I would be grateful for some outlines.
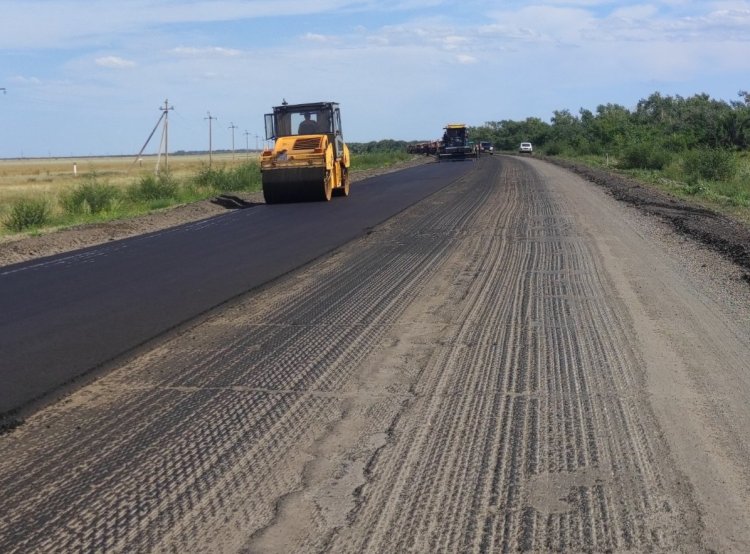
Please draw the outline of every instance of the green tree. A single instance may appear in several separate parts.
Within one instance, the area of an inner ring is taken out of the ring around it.
[[[577,152],[585,141],[584,128],[581,120],[575,116],[568,110],[565,109],[553,111],[553,115],[551,119],[549,142],[554,145],[555,152],[560,153],[568,150]]]

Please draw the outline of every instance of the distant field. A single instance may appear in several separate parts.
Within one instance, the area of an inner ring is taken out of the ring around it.
[[[10,159],[0,160],[0,237],[22,232],[35,233],[45,229],[57,229],[83,224],[128,218],[175,205],[190,203],[228,192],[255,192],[261,189],[258,153],[214,154],[209,167],[209,155],[169,155],[169,173],[164,170],[164,157],[160,163],[161,171],[156,177],[157,156],[145,156],[138,160],[133,157],[107,157]],[[411,158],[404,151],[353,154],[351,168],[353,172],[388,166]]]
[[[141,161],[136,161],[134,157],[102,157],[11,159],[0,160],[0,207],[19,198],[35,195],[55,197],[59,192],[71,188],[88,175],[96,175],[97,179],[117,187],[126,187],[146,175],[153,175],[156,167],[157,156],[142,156]],[[169,172],[178,179],[197,173],[202,168],[208,166],[210,156],[206,155],[169,155]],[[223,153],[212,155],[212,166],[230,168],[258,158],[258,153],[232,155]],[[161,168],[164,169],[164,156],[161,160]],[[77,170],[77,177],[74,173],[74,163]]]

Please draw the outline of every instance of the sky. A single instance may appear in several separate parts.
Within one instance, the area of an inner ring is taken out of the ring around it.
[[[210,123],[213,149],[231,149],[233,134],[236,149],[261,147],[264,139],[263,115],[285,98],[290,104],[332,100],[341,104],[344,138],[351,143],[385,139],[429,140],[441,137],[444,124],[455,122],[476,126],[492,121],[537,117],[549,122],[555,110],[595,109],[599,104],[616,103],[631,108],[652,93],[687,96],[703,93],[724,101],[738,100],[737,91],[750,89],[750,0],[704,1],[678,0],[626,1],[588,0],[67,0],[0,0],[0,89],[0,158],[137,154],[159,120],[166,100],[169,104],[169,151],[208,150]],[[146,154],[158,152],[161,133],[159,128],[145,149]]]

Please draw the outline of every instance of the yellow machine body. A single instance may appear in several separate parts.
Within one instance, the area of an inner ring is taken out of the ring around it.
[[[461,160],[478,157],[478,148],[469,140],[468,133],[468,125],[461,123],[449,123],[444,128],[443,138],[438,147],[437,156],[437,161],[448,160]]]
[[[329,201],[333,195],[348,196],[350,191],[348,172],[350,164],[350,154],[342,136],[338,105],[334,103],[322,103],[291,105],[285,104],[274,108],[274,114],[266,114],[266,135],[275,141],[273,147],[262,152],[260,161],[264,196],[267,203],[310,201]]]

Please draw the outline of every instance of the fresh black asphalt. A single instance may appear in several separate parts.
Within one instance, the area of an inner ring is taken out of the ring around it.
[[[423,165],[356,183],[349,198],[334,198],[332,202],[267,205],[232,211],[205,220],[81,250],[0,268],[0,415],[7,414],[40,399],[86,373],[226,301],[270,281],[366,233],[370,229],[463,176],[473,168],[472,162]]]

